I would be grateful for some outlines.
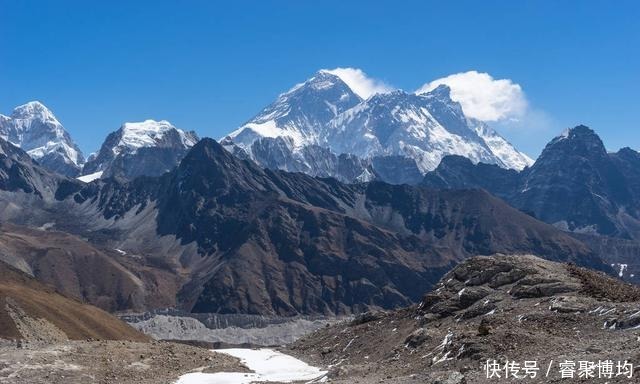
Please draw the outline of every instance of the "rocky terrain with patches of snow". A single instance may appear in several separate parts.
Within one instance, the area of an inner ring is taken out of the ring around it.
[[[375,94],[366,99],[359,96],[338,76],[327,71],[320,71],[311,78],[279,96],[277,100],[245,124],[222,139],[222,145],[240,157],[252,159],[262,166],[273,169],[302,172],[315,176],[331,176],[345,182],[366,181],[376,178],[389,182],[416,184],[425,173],[436,168],[443,156],[454,154],[465,156],[475,163],[482,162],[512,169],[522,169],[533,162],[530,158],[518,151],[495,131],[483,123],[466,117],[459,104],[451,100],[449,88],[444,85],[421,95],[399,91]]]
[[[73,177],[80,173],[84,160],[83,154],[71,137],[54,115],[45,105],[37,101],[32,101],[15,108],[10,116],[0,115],[0,137],[26,151],[30,156],[47,169],[64,175]]]
[[[446,274],[420,304],[399,311],[365,313],[350,321],[319,330],[289,346],[288,352],[315,365],[329,368],[329,380],[334,383],[447,383],[451,384],[508,382],[557,383],[572,381],[561,377],[559,362],[574,361],[574,380],[578,380],[579,361],[593,362],[612,361],[614,365],[612,376],[600,376],[601,380],[611,383],[634,383],[640,373],[637,364],[640,354],[640,289],[604,274],[575,266],[548,261],[529,255],[495,255],[468,259]],[[508,361],[517,364],[506,379],[504,368],[498,376],[487,377],[487,361],[503,366]],[[536,361],[535,377],[530,373],[525,374],[524,361]],[[617,362],[632,362],[631,368],[617,370]],[[599,369],[596,365],[594,380],[598,381]]]
[[[197,135],[191,131],[187,132],[177,128],[167,121],[146,120],[141,122],[126,122],[117,130],[108,135],[97,154],[91,156],[85,165],[82,174],[81,180],[88,182],[98,178],[114,177],[126,180],[131,180],[139,176],[158,176],[173,169],[180,161],[186,153],[198,140]]]

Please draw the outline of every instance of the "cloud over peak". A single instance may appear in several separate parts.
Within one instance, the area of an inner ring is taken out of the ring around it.
[[[337,76],[355,93],[362,98],[366,99],[377,93],[386,93],[394,90],[394,88],[384,82],[370,77],[364,72],[361,69],[348,67],[340,67],[330,70],[324,69],[321,71]]]
[[[416,91],[417,94],[428,92],[443,84],[447,85],[451,90],[451,99],[460,103],[465,113],[469,117],[484,121],[516,120],[524,116],[528,108],[528,104],[525,94],[520,86],[509,79],[494,79],[490,74],[474,71],[459,73],[440,78],[425,84]]]

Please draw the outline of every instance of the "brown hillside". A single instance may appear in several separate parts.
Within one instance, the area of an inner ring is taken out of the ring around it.
[[[20,271],[0,261],[0,338],[11,339],[26,339],[44,341],[58,341],[66,339],[85,339],[89,338],[100,339],[146,341],[147,337],[135,330],[119,319],[100,309],[63,296]]]

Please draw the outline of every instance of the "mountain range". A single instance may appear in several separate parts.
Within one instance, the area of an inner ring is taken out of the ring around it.
[[[110,304],[121,310],[133,307],[153,308],[161,300],[148,295],[159,291],[175,300],[175,306],[188,311],[293,315],[298,314],[345,314],[373,308],[391,308],[416,301],[451,266],[470,255],[500,252],[530,252],[555,260],[565,260],[605,270],[609,268],[582,242],[513,208],[482,190],[442,191],[378,182],[349,185],[333,179],[317,179],[304,174],[262,169],[251,161],[238,159],[212,139],[202,139],[186,155],[176,169],[157,177],[139,177],[130,182],[108,177],[88,184],[46,172],[20,149],[4,141],[0,175],[0,208],[4,220],[18,225],[72,233],[96,249],[96,261],[105,259],[99,253],[107,254],[119,279],[134,282],[130,295]],[[112,285],[96,286],[92,268],[73,268],[74,273],[81,273],[79,292],[88,292],[83,283],[106,291]],[[26,258],[16,251],[11,262],[35,269],[38,258]],[[102,295],[98,292],[82,297],[91,302]],[[28,242],[17,249],[36,247]]]
[[[0,212],[3,232],[1,260],[70,296],[112,311],[174,307],[193,312],[247,313],[264,315],[349,314],[375,308],[394,308],[415,302],[452,266],[473,255],[526,253],[607,271],[634,282],[640,274],[640,264],[635,262],[639,249],[640,154],[628,148],[608,154],[600,138],[588,127],[578,126],[553,139],[534,163],[484,123],[467,117],[444,85],[422,94],[395,91],[362,98],[337,75],[322,70],[282,95],[254,118],[218,142],[177,128],[165,120],[125,123],[106,138],[99,151],[85,160],[63,127],[43,104],[33,101],[0,118]]]
[[[517,150],[496,132],[483,122],[466,117],[460,105],[451,99],[449,87],[443,85],[427,93],[417,94],[398,91],[373,95],[365,99],[352,90],[341,77],[329,71],[321,70],[308,79],[282,94],[253,118],[220,140],[226,149],[243,159],[250,159],[265,168],[307,173],[312,176],[333,177],[343,182],[364,182],[376,179],[396,184],[418,184],[427,171],[435,169],[444,155],[462,155],[473,161],[494,164],[507,169],[522,169],[531,164],[533,160]],[[89,182],[97,178],[115,177],[131,180],[138,176],[157,176],[174,168],[198,139],[195,133],[182,130],[165,121],[146,120],[141,122],[128,122],[107,136],[100,149],[86,160],[69,134],[49,109],[39,102],[31,102],[16,108],[10,116],[0,115],[0,137],[23,149],[48,170]]]
[[[532,163],[531,159],[521,153],[484,123],[465,117],[460,104],[451,100],[449,87],[443,85],[427,93],[416,94],[399,91],[374,95],[365,100],[358,95],[338,76],[327,71],[319,71],[311,78],[279,96],[277,100],[235,131],[224,137],[221,142],[229,151],[241,157],[252,159],[263,167],[308,173],[313,176],[334,177],[344,182],[379,180],[396,183],[416,183],[426,172],[434,169],[442,157],[449,154],[463,155],[475,162],[491,163],[507,168],[521,169]]]

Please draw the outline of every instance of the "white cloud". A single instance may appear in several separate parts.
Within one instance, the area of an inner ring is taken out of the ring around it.
[[[451,98],[461,104],[465,114],[469,117],[484,121],[518,120],[527,113],[528,103],[521,86],[508,79],[495,79],[487,73],[480,73],[475,71],[454,74],[435,80],[424,85],[415,92],[419,94],[430,91],[443,83],[451,88]]]
[[[349,67],[343,68],[339,67],[331,70],[321,70],[323,71],[340,77],[354,93],[365,99],[377,93],[386,93],[395,89],[387,84],[379,80],[368,77],[365,72],[359,69]]]

